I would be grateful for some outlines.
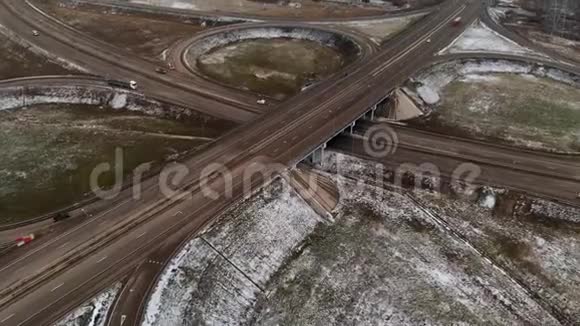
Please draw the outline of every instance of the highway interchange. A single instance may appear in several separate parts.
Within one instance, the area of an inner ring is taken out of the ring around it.
[[[106,202],[107,208],[96,211],[94,215],[71,222],[62,232],[0,258],[0,325],[47,325],[115,282],[131,274],[129,284],[139,284],[137,293],[126,291],[114,311],[110,325],[118,325],[122,315],[125,325],[137,325],[147,289],[163,265],[147,263],[151,261],[166,261],[181,243],[209,224],[233,203],[245,197],[243,170],[255,163],[272,174],[294,166],[315,149],[351,123],[417,71],[435,61],[434,54],[451,42],[473,21],[481,16],[485,17],[487,2],[448,0],[433,9],[430,15],[378,48],[367,45],[360,60],[349,66],[347,75],[340,73],[286,101],[265,106],[256,105],[256,96],[180,72],[163,75],[154,73],[156,64],[137,57],[119,54],[118,49],[73,30],[42,14],[22,0],[0,0],[0,24],[13,31],[40,30],[43,37],[36,38],[26,33],[22,36],[26,41],[85,68],[95,75],[123,78],[133,75],[147,96],[243,124],[184,162],[190,173],[179,184],[180,191],[168,199],[161,193],[155,179],[146,180],[141,198],[137,200],[127,195]],[[448,139],[406,128],[394,126],[402,137],[400,153],[391,164],[432,160],[446,169],[463,161],[476,162],[484,166],[483,182],[519,189],[524,189],[539,196],[575,203],[580,169],[574,160],[554,155],[540,155],[516,151],[487,144]],[[102,81],[91,77],[55,77],[6,81],[10,85],[49,83],[56,85],[65,85],[72,81],[102,87]],[[223,179],[214,177],[206,168],[212,164],[232,170],[234,190],[231,197],[223,193]],[[360,138],[341,136],[335,141],[341,151],[359,147]],[[200,183],[205,183],[220,191],[221,197],[209,201],[200,190]],[[449,24],[458,15],[465,20],[461,29]],[[268,178],[253,179],[254,190],[259,188]],[[578,69],[565,63],[552,63],[573,71]],[[285,22],[298,25],[304,22]]]

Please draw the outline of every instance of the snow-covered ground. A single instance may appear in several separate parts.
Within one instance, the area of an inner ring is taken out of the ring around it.
[[[323,222],[293,191],[282,191],[287,184],[280,178],[264,191],[242,203],[217,224],[189,243],[173,261],[162,277],[147,308],[145,325],[246,325],[374,325],[378,324],[401,325],[556,325],[577,319],[580,301],[577,292],[579,259],[576,244],[580,238],[570,225],[555,228],[545,222],[538,223],[528,214],[540,214],[541,206],[552,212],[559,210],[540,201],[520,220],[506,216],[495,216],[492,209],[480,206],[477,200],[467,201],[424,192],[406,193],[391,190],[382,184],[384,169],[371,162],[329,151],[321,166],[340,189],[341,199],[333,220]],[[536,256],[519,257],[510,248],[515,238],[533,244]],[[508,246],[503,251],[494,250],[495,246]],[[494,190],[494,195],[504,196],[505,192]],[[576,212],[564,209],[564,215]]]
[[[557,316],[561,323],[571,325],[580,318],[580,275],[576,272],[580,267],[580,209],[536,198],[529,198],[521,194],[512,194],[506,190],[484,187],[479,198],[471,201],[444,194],[433,193],[415,189],[411,195],[422,207],[433,213],[433,217],[450,232],[450,237],[456,237],[478,252],[504,274],[520,284],[522,289],[546,310]],[[358,182],[357,187],[363,187],[360,182],[385,186],[379,176],[385,173],[384,169],[375,163],[339,153],[328,151],[322,168],[332,173],[336,173]],[[497,206],[492,209],[481,204],[481,200],[491,193],[498,199]],[[343,195],[347,196],[353,191],[340,182]],[[380,197],[374,194],[373,199],[383,201],[385,197]]]
[[[423,71],[412,79],[416,94],[410,94],[415,99],[419,99],[423,102],[432,105],[438,103],[442,97],[441,92],[448,85],[455,80],[468,78],[473,80],[478,79],[488,79],[493,77],[486,75],[499,73],[527,75],[528,76],[545,77],[570,85],[575,85],[580,87],[580,76],[572,75],[557,69],[552,68],[539,65],[534,65],[520,62],[501,60],[466,60],[461,62],[455,61],[436,65]]]
[[[472,325],[485,324],[524,325],[558,325],[557,321],[520,286],[495,266],[482,258],[479,252],[454,236],[405,195],[334,176],[343,188],[342,208],[338,212],[335,224],[321,224],[308,239],[301,254],[283,267],[267,289],[268,296],[260,296],[254,320],[255,325],[373,325],[382,323],[393,325]]]
[[[552,202],[544,200],[537,199],[531,203],[530,208],[530,213],[541,216],[545,216],[552,219],[571,222],[575,224],[580,224],[580,209],[562,205]]]
[[[361,47],[356,41],[343,34],[337,33],[324,29],[313,27],[294,27],[290,28],[281,26],[247,28],[234,31],[221,32],[213,35],[208,36],[192,44],[185,52],[184,57],[191,69],[195,69],[198,58],[214,49],[246,40],[267,39],[291,39],[313,41],[336,49],[353,57],[361,53]]]
[[[448,226],[464,237],[511,277],[520,283],[527,292],[536,297],[536,301],[560,320],[562,325],[574,325],[580,320],[580,275],[577,271],[580,267],[580,219],[580,209],[541,200],[516,199],[522,203],[512,214],[506,214],[500,209],[492,210],[467,202],[447,197],[439,199],[425,192],[416,192],[415,196],[426,206],[438,213]],[[502,201],[509,202],[505,195]],[[524,203],[530,203],[531,207],[527,207]]]
[[[508,53],[517,54],[540,55],[533,51],[523,47],[497,33],[484,24],[480,21],[476,21],[470,26],[456,39],[447,47],[440,51],[439,54],[467,53],[472,52]]]
[[[288,185],[283,179],[277,179],[274,183],[254,197],[233,208],[230,213],[209,231],[191,241],[170,264],[158,283],[146,310],[144,325],[185,325],[192,324],[225,325],[241,324],[248,320],[257,298],[264,290],[270,279],[303,240],[322,220]]]
[[[175,117],[186,117],[199,115],[199,113],[190,109],[172,106],[163,103],[150,98],[145,98],[142,94],[122,89],[112,89],[111,87],[103,85],[96,85],[92,87],[62,86],[56,87],[39,85],[28,87],[12,87],[0,89],[0,110],[10,110],[42,104],[84,104],[93,105],[96,109],[100,106],[106,106],[115,109],[122,109],[132,111],[142,112],[148,115]]]
[[[85,304],[75,310],[54,325],[55,326],[104,326],[106,321],[107,315],[114,301],[117,294],[121,287],[120,282],[111,288],[103,292]]]
[[[580,75],[574,75],[545,65],[503,60],[480,60],[470,59],[439,64],[424,70],[406,83],[406,89],[411,98],[428,114],[427,118],[411,121],[415,126],[436,132],[469,138],[502,143],[507,145],[542,151],[566,153],[578,153],[580,149],[578,145],[580,114]]]
[[[425,16],[425,14],[416,14],[401,17],[389,18],[384,18],[369,20],[351,21],[347,21],[339,23],[334,22],[330,23],[332,27],[345,28],[349,28],[364,34],[371,38],[371,40],[377,44],[380,44],[397,34],[399,32],[403,30],[411,24]]]

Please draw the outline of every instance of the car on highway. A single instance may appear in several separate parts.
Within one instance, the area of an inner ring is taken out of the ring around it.
[[[458,26],[460,25],[462,21],[462,17],[457,17],[451,21],[451,25],[454,26]]]
[[[162,74],[166,74],[167,72],[167,70],[166,69],[161,67],[158,67],[154,70],[158,73]]]
[[[262,98],[260,100],[259,98],[256,102],[257,104],[264,105],[266,104],[266,100]]]
[[[138,89],[137,88],[137,82],[133,80],[132,79],[129,83],[129,87],[134,90]]]
[[[69,218],[70,216],[70,214],[69,213],[59,212],[53,217],[53,221],[56,222],[64,220]]]
[[[310,81],[308,81],[308,83],[307,81],[301,89],[301,91],[303,91],[309,88],[313,85],[314,85],[314,82]]]
[[[20,237],[19,236],[16,240],[15,238],[15,243],[17,247],[21,247],[31,242],[35,239],[35,235],[34,234],[30,234]]]
[[[431,43],[431,39],[430,38],[426,40],[427,43]]]
[[[32,35],[34,36],[38,36],[41,34],[36,30],[32,30]]]

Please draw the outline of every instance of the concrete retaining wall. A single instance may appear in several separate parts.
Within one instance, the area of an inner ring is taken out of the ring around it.
[[[189,65],[190,69],[195,70],[195,64],[200,56],[214,49],[233,43],[245,40],[258,39],[290,38],[295,39],[314,41],[337,50],[344,54],[347,63],[354,61],[362,52],[361,46],[354,40],[345,35],[318,28],[314,28],[294,26],[267,26],[263,27],[240,28],[235,30],[219,32],[215,34],[207,36],[193,43],[184,54],[184,59]]]
[[[94,105],[95,107],[104,106],[116,109],[123,110],[138,111],[148,115],[153,115],[177,119],[185,117],[190,118],[198,118],[206,120],[211,118],[192,110],[173,106],[152,99],[146,98],[139,93],[121,89],[114,89],[110,87],[52,86],[18,86],[16,87],[0,88],[0,110],[7,110],[16,109],[33,105],[44,104],[83,104]]]

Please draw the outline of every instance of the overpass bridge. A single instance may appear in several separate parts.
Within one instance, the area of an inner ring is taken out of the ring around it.
[[[331,138],[355,124],[365,115],[370,115],[390,91],[431,60],[442,44],[449,42],[461,33],[464,29],[450,26],[450,21],[461,15],[467,24],[479,16],[480,1],[449,0],[438,10],[391,43],[363,64],[357,66],[347,75],[312,88],[280,105],[277,110],[268,112],[250,123],[237,128],[183,163],[189,172],[176,186],[174,195],[167,197],[157,183],[152,182],[142,189],[141,198],[129,198],[84,222],[72,231],[35,245],[18,257],[0,263],[0,272],[4,277],[0,281],[0,320],[4,321],[2,325],[39,325],[52,321],[131,271],[142,258],[176,237],[185,238],[198,231],[232,204],[248,195],[243,172],[255,163],[266,164],[267,169],[274,173],[296,164],[323,146]],[[225,181],[221,178],[214,178],[214,173],[226,169],[231,176],[231,191],[225,191]],[[219,189],[217,197],[208,199],[203,191],[204,186]],[[267,179],[251,179],[251,189],[258,189]]]
[[[477,164],[479,175],[473,183],[479,185],[491,185],[529,194],[537,197],[577,206],[577,195],[580,183],[580,168],[577,155],[542,153],[486,142],[455,137],[419,130],[396,124],[388,124],[387,128],[397,135],[396,151],[386,155],[370,155],[364,150],[369,130],[380,124],[366,120],[360,122],[354,132],[339,135],[329,142],[328,146],[335,151],[347,153],[366,160],[375,161],[395,173],[413,172],[419,179],[434,171],[421,171],[421,165],[426,164],[437,169],[436,174],[449,181],[458,167],[466,163]]]

